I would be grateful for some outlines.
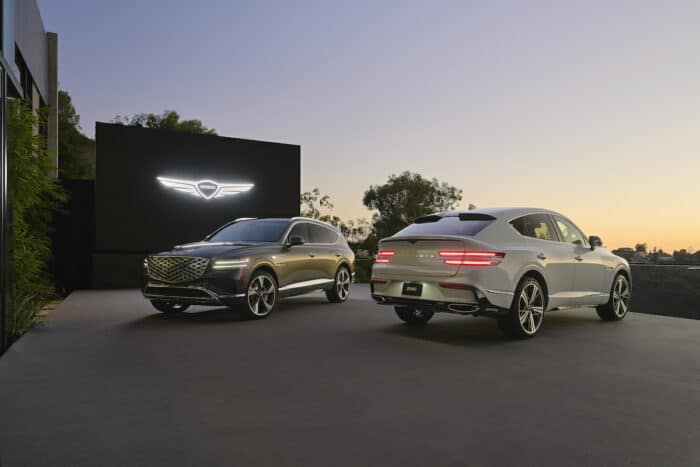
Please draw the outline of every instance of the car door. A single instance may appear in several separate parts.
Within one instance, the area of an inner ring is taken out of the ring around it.
[[[598,303],[605,271],[605,266],[601,260],[600,256],[596,251],[591,249],[587,239],[580,229],[567,219],[560,216],[554,216],[556,226],[563,242],[570,245],[574,261],[574,279],[573,290],[575,294],[577,305],[592,305]]]
[[[286,280],[284,286],[291,289],[303,284],[305,282],[319,278],[319,274],[315,267],[315,258],[317,255],[318,248],[312,244],[309,226],[311,224],[302,221],[294,223],[288,233],[284,243],[288,244],[291,236],[298,236],[304,239],[304,244],[300,245],[286,246],[283,254],[284,258],[284,268]]]
[[[547,214],[539,213],[524,216],[511,221],[512,225],[523,237],[527,237],[527,249],[532,250],[544,270],[549,289],[549,303],[550,307],[570,306],[574,277],[574,263],[572,247],[559,241],[558,235],[552,219]]]
[[[325,279],[334,280],[338,261],[338,248],[334,248],[338,240],[338,233],[328,228],[318,224],[310,224],[309,226],[312,244],[316,247],[315,252],[316,254],[314,267],[318,269],[317,273],[320,278]]]

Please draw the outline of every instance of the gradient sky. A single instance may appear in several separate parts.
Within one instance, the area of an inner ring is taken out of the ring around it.
[[[569,215],[589,234],[600,234],[608,247],[629,246],[641,241],[669,250],[700,245],[700,1],[583,1],[383,2],[172,0],[38,0],[47,29],[60,33],[60,86],[72,95],[86,134],[94,135],[94,121],[109,121],[114,115],[175,109],[185,118],[199,118],[222,135],[293,143],[302,145],[302,187],[330,194],[341,218],[372,217],[360,201],[365,189],[406,168],[464,189],[463,207],[473,203],[480,207],[508,205],[548,207]]]

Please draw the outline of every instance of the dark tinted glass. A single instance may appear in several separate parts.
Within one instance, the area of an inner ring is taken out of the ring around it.
[[[223,228],[212,236],[208,241],[215,242],[234,242],[238,241],[245,242],[279,242],[290,221],[282,220],[250,220],[235,223]]]
[[[545,240],[556,241],[558,240],[553,225],[549,216],[544,214],[534,214],[521,217],[510,222],[513,226],[521,235],[533,238]]]
[[[563,242],[585,246],[588,246],[588,242],[584,235],[574,224],[567,220],[560,217],[556,217],[556,221],[557,227],[559,231]]]
[[[335,243],[338,237],[337,233],[329,229],[319,225],[313,224],[309,224],[309,227],[311,239],[311,243]]]
[[[475,235],[492,222],[491,220],[462,220],[456,217],[444,217],[437,221],[431,222],[415,223],[410,225],[398,232],[395,236],[432,235],[447,235],[470,236]]]
[[[309,224],[305,222],[301,222],[294,225],[291,230],[288,236],[288,239],[294,236],[298,236],[302,237],[305,243],[311,243],[310,237]]]

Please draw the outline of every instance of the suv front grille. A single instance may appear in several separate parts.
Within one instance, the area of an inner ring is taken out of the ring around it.
[[[177,283],[193,281],[199,279],[204,273],[209,263],[209,259],[205,258],[182,256],[150,256],[147,263],[149,276],[154,279],[166,282]]]

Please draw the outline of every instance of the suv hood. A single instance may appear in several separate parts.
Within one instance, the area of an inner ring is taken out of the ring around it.
[[[229,257],[247,254],[252,249],[263,244],[259,243],[245,242],[205,242],[207,241],[174,246],[172,250],[154,254],[160,256],[193,256],[207,258],[211,258],[223,256]]]

